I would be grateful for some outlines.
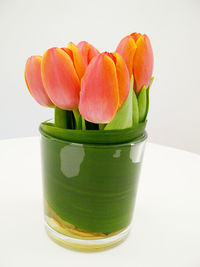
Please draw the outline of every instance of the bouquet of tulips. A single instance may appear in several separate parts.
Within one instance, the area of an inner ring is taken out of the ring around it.
[[[111,53],[107,52],[100,53],[95,47],[85,41],[81,42],[77,45],[69,43],[67,47],[60,48],[54,47],[47,50],[43,56],[32,56],[27,60],[25,68],[25,80],[28,88],[31,94],[40,105],[55,108],[55,118],[54,123],[46,123],[46,126],[65,129],[86,130],[119,130],[133,127],[141,124],[145,122],[147,117],[149,102],[149,89],[152,82],[153,60],[153,53],[150,41],[147,35],[138,33],[132,33],[121,40],[116,49],[116,51]]]

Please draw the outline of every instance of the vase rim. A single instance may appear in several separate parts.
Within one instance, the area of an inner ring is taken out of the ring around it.
[[[129,145],[133,146],[139,143],[145,142],[148,136],[148,135],[146,131],[143,132],[143,134],[132,140],[128,140],[127,142],[107,143],[101,143],[79,142],[71,140],[65,140],[61,138],[57,137],[45,132],[40,126],[39,130],[41,134],[42,137],[50,140],[58,142],[63,143],[70,145],[82,147],[83,145],[89,147],[96,147],[103,148],[114,147],[131,146]]]

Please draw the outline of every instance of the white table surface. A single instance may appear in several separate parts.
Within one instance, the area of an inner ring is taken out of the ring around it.
[[[153,144],[147,144],[144,158],[143,169],[141,174],[136,206],[131,234],[126,241],[119,246],[103,252],[87,253],[76,252],[62,248],[49,239],[44,230],[43,221],[42,190],[40,159],[40,143],[38,137],[33,137],[0,141],[0,165],[1,169],[0,180],[0,267],[38,267],[42,266],[69,267],[79,266],[84,267],[112,266],[153,267],[200,267],[200,156],[180,150]]]

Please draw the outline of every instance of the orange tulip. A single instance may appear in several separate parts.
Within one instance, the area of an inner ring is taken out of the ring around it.
[[[121,40],[116,50],[124,59],[126,63],[129,70],[130,76],[133,74],[134,78],[134,88],[137,94],[140,90],[141,90],[143,86],[148,87],[152,77],[153,67],[153,53],[150,41],[147,35],[143,35],[139,33],[133,33]]]
[[[25,78],[26,84],[31,94],[40,105],[52,107],[54,105],[53,104],[47,94],[43,85],[41,75],[41,63],[42,57],[40,56],[32,56],[27,60],[25,68]]]
[[[98,123],[107,123],[111,121],[115,115],[117,111],[124,102],[128,95],[130,83],[130,79],[129,75],[128,70],[121,56],[117,53],[109,53],[105,52],[93,58],[93,59],[88,66],[85,74],[83,78],[81,83],[81,87],[79,109],[82,116],[87,120],[91,122]]]
[[[87,42],[85,41],[81,41],[77,46],[79,49],[81,53],[85,66],[87,67],[88,63],[89,64],[93,57],[99,54],[99,51],[93,46]]]
[[[45,89],[53,103],[57,106],[63,109],[71,110],[77,107],[79,102],[80,84],[80,78],[83,74],[82,64],[80,62],[78,57],[76,48],[72,45],[68,48],[71,52],[66,52],[59,48],[53,47],[55,48],[48,49],[45,53],[42,58],[41,71],[42,75],[42,79]],[[72,52],[72,56],[68,55]]]

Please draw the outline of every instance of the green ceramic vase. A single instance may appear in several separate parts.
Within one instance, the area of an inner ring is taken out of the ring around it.
[[[136,197],[139,175],[141,166],[145,143],[147,136],[145,133],[131,141],[118,144],[89,144],[67,141],[52,136],[41,130],[42,137],[41,144],[45,215],[47,233],[59,244],[75,249],[92,251],[106,248],[115,245],[123,240],[127,236],[132,218]]]

